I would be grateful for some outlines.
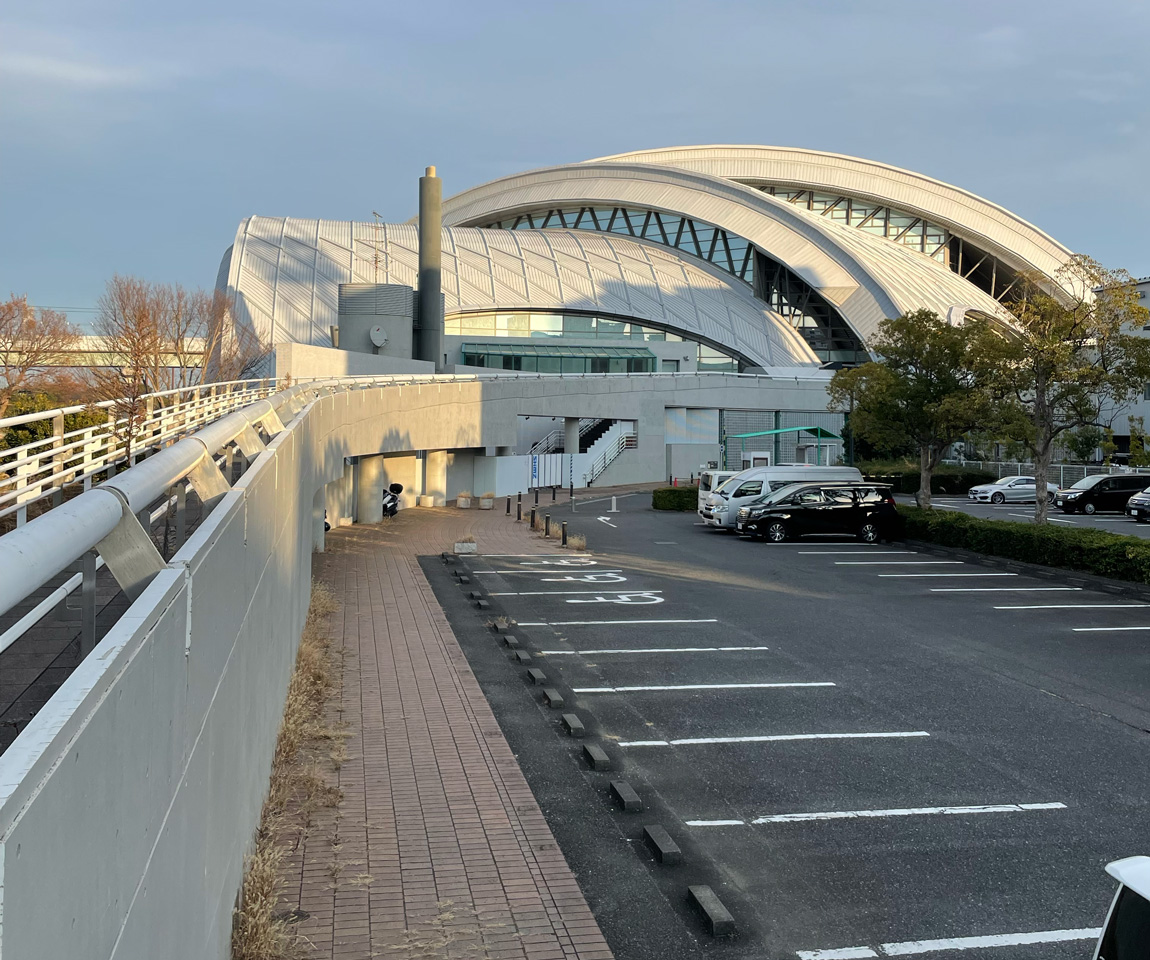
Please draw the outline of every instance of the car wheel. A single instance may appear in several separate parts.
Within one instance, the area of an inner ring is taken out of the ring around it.
[[[869,544],[877,543],[880,538],[880,532],[878,526],[872,522],[868,522],[863,524],[858,533],[858,539],[863,542]]]
[[[779,543],[784,542],[787,538],[788,534],[786,526],[782,521],[772,521],[765,527],[765,536],[767,540],[773,543]]]
[[[997,504],[1001,504],[1005,502],[1005,497],[1004,493],[1000,492],[995,492],[990,498],[992,503]]]
[[[1095,504],[1091,503],[1084,504],[1083,511],[1088,515],[1092,515],[1096,512],[1096,508]]]
[[[1048,504],[1054,502],[1055,498],[1055,494],[1052,492],[1047,492],[1047,500]]]

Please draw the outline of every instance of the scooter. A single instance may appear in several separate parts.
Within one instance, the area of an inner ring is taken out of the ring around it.
[[[403,492],[404,486],[398,483],[392,483],[388,488],[383,497],[382,505],[383,511],[383,516],[390,519],[395,516],[399,508],[399,495]]]

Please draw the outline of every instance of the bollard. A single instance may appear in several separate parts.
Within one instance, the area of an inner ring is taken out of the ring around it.
[[[551,534],[550,527],[550,513],[545,514],[544,523],[544,537],[549,538]]]
[[[539,501],[539,489],[537,486],[534,490],[534,505],[538,507]]]
[[[567,546],[568,538],[568,525],[566,521],[561,522],[561,545],[565,547]]]
[[[536,511],[534,507],[532,507],[530,517],[530,526],[533,531],[535,528]]]
[[[510,516],[511,510],[511,502],[509,494],[506,499],[506,515]]]
[[[520,501],[516,506],[516,522],[522,522],[522,504]]]
[[[522,503],[522,493],[521,491],[517,493],[517,503]]]
[[[556,485],[552,485],[552,502],[556,501],[557,488]]]
[[[608,513],[618,513],[616,502],[616,497],[612,495],[611,500],[611,507]]]

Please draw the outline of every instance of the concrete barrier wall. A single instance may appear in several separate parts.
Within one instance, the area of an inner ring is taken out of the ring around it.
[[[319,488],[344,476],[344,457],[386,452],[385,474],[406,483],[416,463],[408,451],[512,445],[519,413],[639,419],[640,448],[627,451],[628,469],[659,477],[665,466],[663,405],[818,408],[822,386],[764,384],[741,378],[682,378],[632,382],[631,378],[442,383],[338,392],[306,407],[269,446],[0,759],[0,959],[223,960],[228,954],[232,909],[264,796],[286,689],[308,603],[312,543],[323,540],[316,532]]]

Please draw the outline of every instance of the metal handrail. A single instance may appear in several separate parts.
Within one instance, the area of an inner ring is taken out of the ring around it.
[[[0,518],[16,513],[18,526],[26,523],[28,505],[63,491],[64,486],[82,483],[85,490],[90,489],[98,475],[121,463],[126,456],[125,443],[126,418],[115,419],[111,413],[108,422],[65,432],[64,419],[66,415],[93,409],[112,410],[123,401],[110,400],[87,406],[81,405],[0,419],[0,430],[40,422],[51,422],[54,435],[0,451]],[[199,385],[154,393],[139,398],[146,412],[132,432],[133,454],[154,452],[229,412],[275,391],[275,380],[261,379]]]
[[[628,374],[401,374],[353,377],[301,379],[295,386],[261,399],[208,424],[156,452],[147,459],[0,537],[0,616],[108,537],[124,516],[140,512],[242,434],[249,427],[282,410],[298,411],[300,402],[309,402],[318,396],[346,390],[453,383],[554,378],[602,380],[611,377],[717,377],[770,382],[776,379],[766,374],[738,374],[719,372]],[[604,459],[600,472],[635,440],[633,434],[621,437],[609,460]]]

